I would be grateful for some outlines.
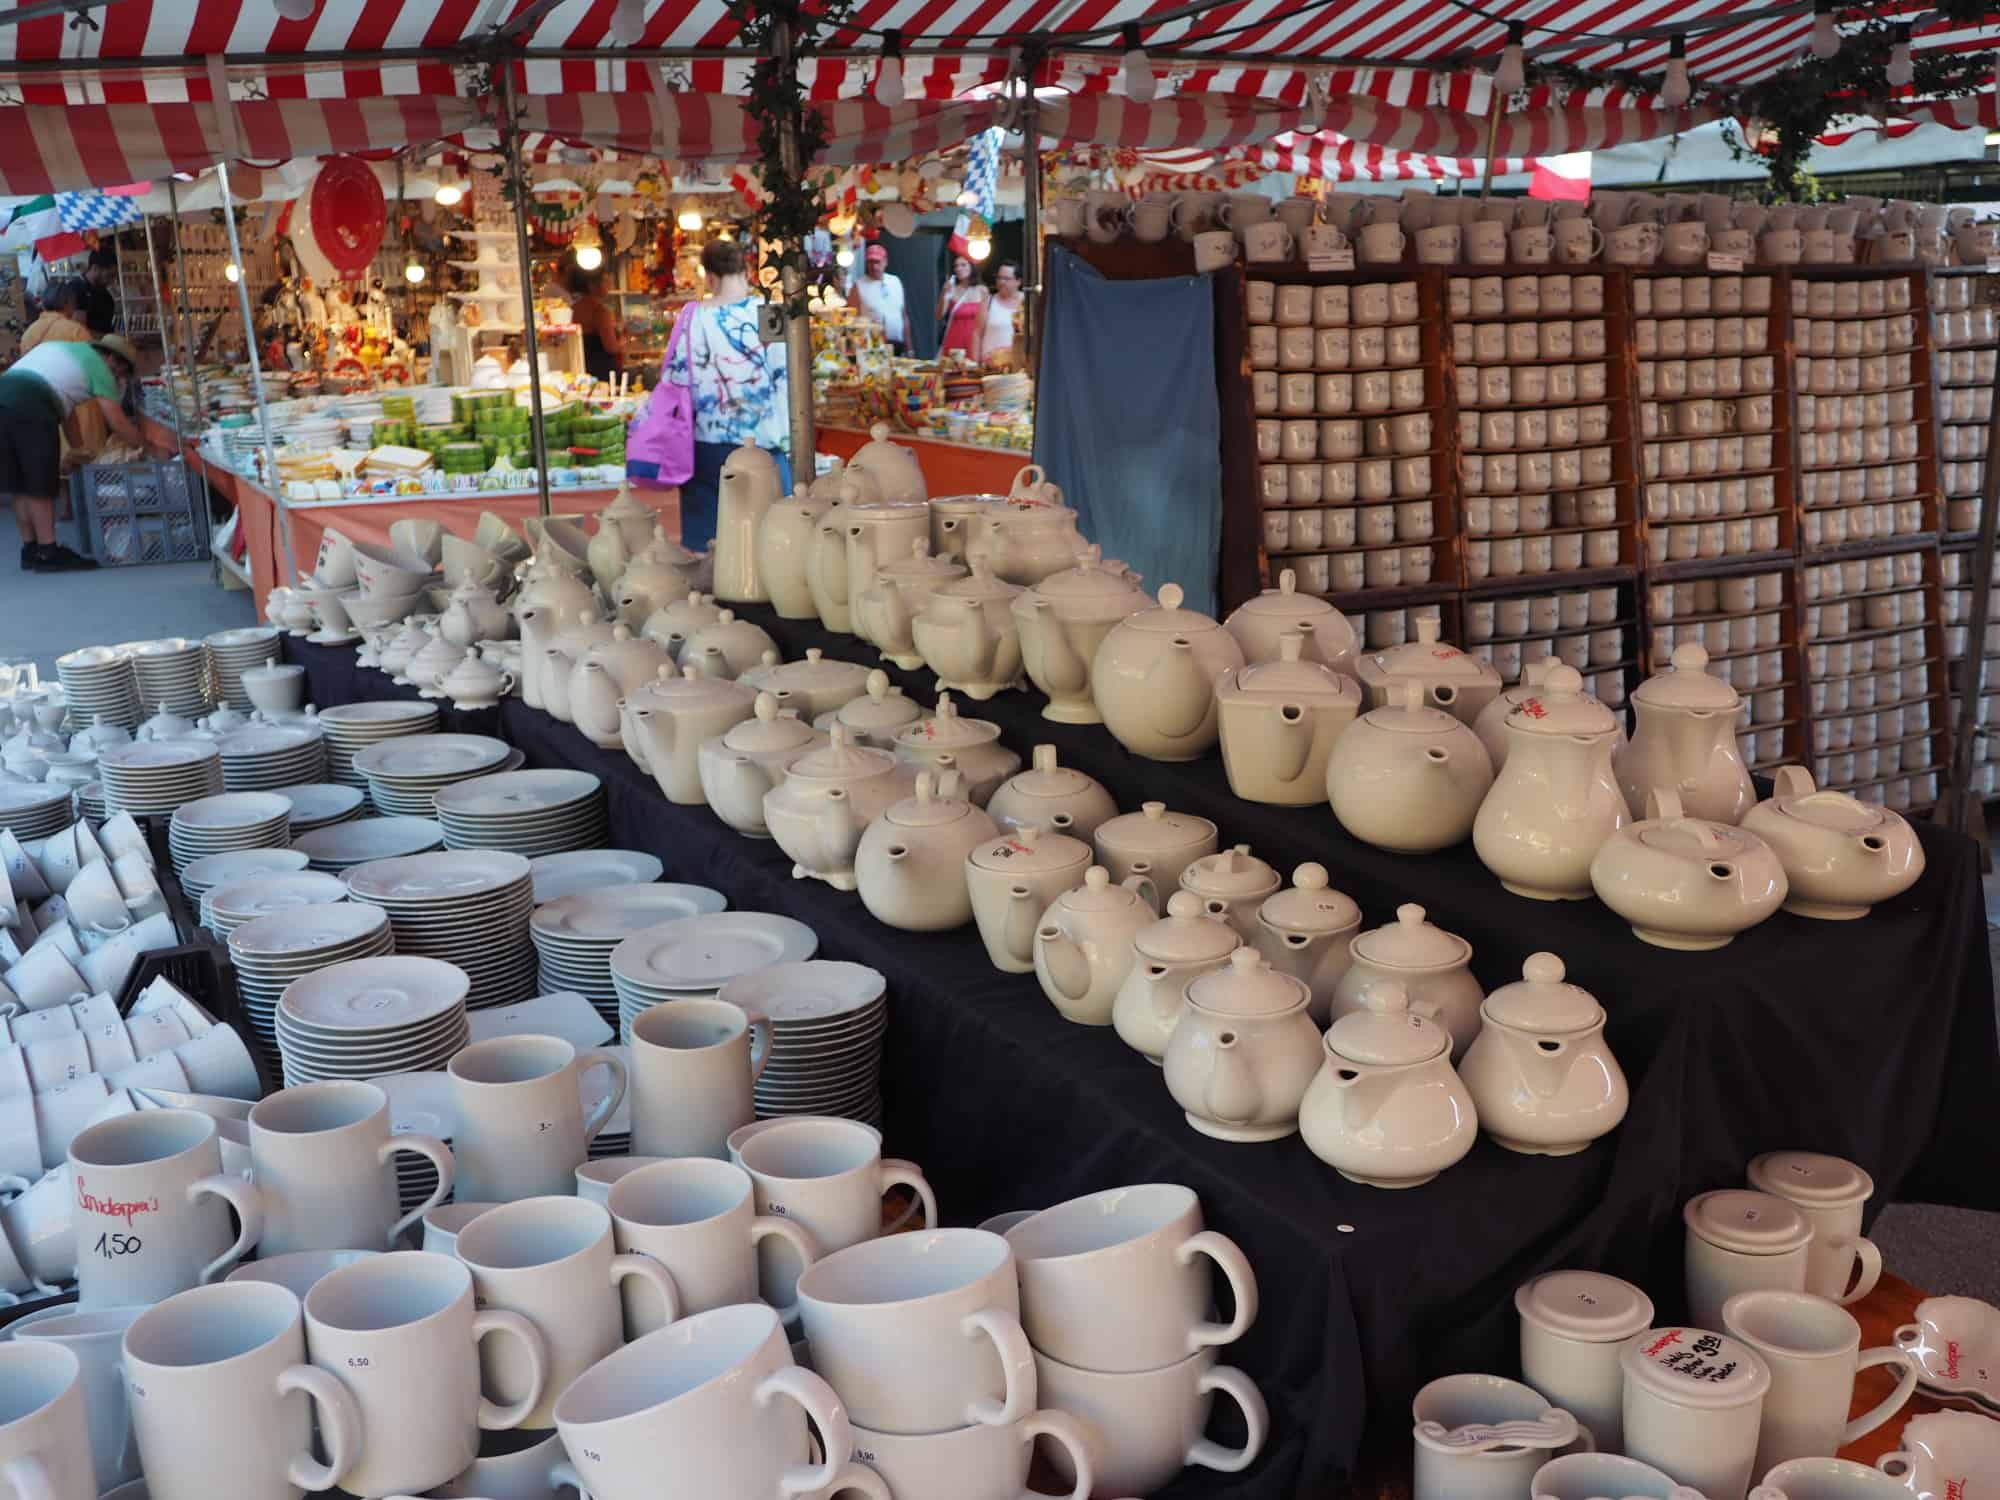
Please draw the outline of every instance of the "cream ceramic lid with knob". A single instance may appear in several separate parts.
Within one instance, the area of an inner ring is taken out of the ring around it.
[[[1787,1253],[1807,1244],[1813,1233],[1812,1226],[1795,1205],[1776,1195],[1747,1189],[1722,1189],[1696,1195],[1683,1206],[1684,1223],[1695,1235],[1723,1249],[1746,1255],[1774,1255]]]
[[[1100,825],[1094,836],[1103,848],[1114,849],[1131,857],[1142,858],[1157,854],[1172,854],[1207,842],[1216,836],[1216,825],[1205,818],[1168,811],[1164,802],[1144,802],[1139,813],[1123,814]]]
[[[1753,834],[1727,824],[1673,814],[1630,826],[1623,832],[1650,849],[1696,863],[1733,860],[1752,853],[1770,856],[1769,847]]]
[[[1138,932],[1133,941],[1135,950],[1151,959],[1164,963],[1209,962],[1228,956],[1242,945],[1233,926],[1207,915],[1203,900],[1189,891],[1177,891],[1168,898],[1165,917]]]
[[[1275,868],[1252,853],[1249,844],[1238,844],[1228,849],[1197,859],[1187,866],[1181,877],[1182,888],[1201,896],[1231,900],[1261,896],[1275,891],[1283,881]]]
[[[1539,690],[1517,702],[1504,719],[1508,729],[1534,735],[1564,735],[1587,738],[1618,734],[1619,723],[1612,711],[1594,697],[1584,692],[1582,674],[1567,664],[1558,663],[1545,669]]]
[[[1355,956],[1379,967],[1426,971],[1467,964],[1472,956],[1471,943],[1426,921],[1426,908],[1413,902],[1398,906],[1394,922],[1357,935],[1352,944]]]
[[[1101,787],[1097,781],[1086,773],[1059,764],[1057,747],[1051,744],[1039,744],[1033,747],[1031,765],[1014,776],[1006,784],[1009,789],[1023,796],[1054,799],[1069,799]]]
[[[1467,728],[1456,716],[1442,709],[1431,707],[1424,702],[1426,687],[1424,682],[1412,679],[1387,686],[1388,701],[1361,716],[1360,722],[1391,732],[1435,736]]]
[[[1119,623],[1119,629],[1178,635],[1185,635],[1217,630],[1223,628],[1211,617],[1198,611],[1181,608],[1186,594],[1179,584],[1169,583],[1162,586],[1158,593],[1158,607],[1129,615]]]
[[[1805,1206],[1831,1208],[1866,1200],[1874,1194],[1874,1184],[1870,1175],[1858,1165],[1839,1157],[1802,1151],[1784,1150],[1760,1154],[1750,1162],[1746,1175],[1752,1186],[1764,1192]]]
[[[1418,640],[1363,656],[1359,664],[1363,679],[1419,678],[1426,682],[1500,682],[1494,667],[1441,640],[1441,621],[1434,615],[1421,615],[1415,620]]]
[[[893,804],[883,812],[882,818],[892,825],[911,828],[943,826],[971,816],[975,810],[961,795],[962,779],[957,771],[948,771],[941,776],[927,770],[917,773],[913,795]]]
[[[1907,821],[1883,806],[1865,803],[1845,792],[1817,789],[1809,772],[1798,766],[1787,766],[1777,769],[1773,796],[1758,806],[1819,829],[1860,838],[1903,824]]]
[[[1139,893],[1111,880],[1110,872],[1102,865],[1093,865],[1086,870],[1083,884],[1057,897],[1055,904],[1066,910],[1080,912],[1095,912],[1127,909],[1145,900]]]
[[[1565,980],[1565,965],[1554,953],[1538,952],[1530,955],[1523,964],[1522,979],[1492,991],[1481,1004],[1484,1017],[1500,1025],[1529,1033],[1563,1034],[1586,1030],[1604,1021],[1604,1009],[1588,991]]]
[[[756,695],[750,686],[729,679],[703,675],[696,666],[690,665],[681,668],[678,677],[657,678],[630,696],[638,699],[634,708],[698,708],[751,698],[754,705]],[[774,707],[783,707],[774,696]]]
[[[1187,987],[1187,998],[1192,1004],[1211,1014],[1251,1017],[1276,1015],[1307,1005],[1311,991],[1302,981],[1275,971],[1255,949],[1243,945],[1230,953],[1228,966],[1198,978]]]
[[[1451,1036],[1443,1026],[1408,1010],[1408,992],[1400,982],[1379,980],[1364,986],[1359,997],[1362,1008],[1342,1016],[1326,1031],[1325,1047],[1345,1060],[1367,1065],[1402,1066],[1424,1062],[1446,1055],[1451,1047]]]
[[[1266,925],[1286,933],[1310,934],[1344,930],[1358,923],[1361,915],[1358,905],[1346,895],[1330,887],[1327,869],[1318,863],[1308,862],[1297,867],[1293,873],[1291,888],[1277,892],[1265,900],[1259,908],[1259,917]]]
[[[1119,619],[1152,605],[1153,601],[1124,570],[1103,563],[1101,549],[1094,545],[1083,550],[1075,567],[1050,574],[1024,592],[1016,607],[1027,608],[1043,598],[1054,604],[1060,618],[1090,620]]]
[[[886,575],[895,579],[935,577],[953,579],[965,576],[967,570],[963,564],[949,557],[932,556],[927,538],[912,539],[909,556],[880,562],[876,570],[878,575]]]
[[[1355,679],[1321,663],[1302,659],[1305,636],[1296,630],[1287,630],[1279,639],[1279,658],[1227,672],[1217,685],[1218,696],[1238,694],[1310,706],[1353,701],[1358,705],[1362,693]]]
[[[1067,835],[1047,832],[1037,825],[1029,825],[977,846],[968,857],[972,864],[984,870],[1030,874],[1057,872],[1065,869],[1088,866],[1092,855],[1089,846]]]
[[[891,732],[911,723],[921,716],[921,707],[892,684],[886,673],[878,669],[868,672],[864,693],[851,699],[836,712],[834,720],[858,734]]]
[[[988,601],[1008,599],[1024,591],[1021,586],[1009,583],[994,576],[990,566],[983,557],[972,561],[970,575],[938,585],[932,592],[931,597],[965,601]]]
[[[753,704],[753,716],[733,727],[722,736],[722,743],[727,750],[745,753],[771,752],[816,743],[819,733],[791,712],[780,714],[778,695],[760,691]]]
[[[919,514],[928,514],[928,500],[921,498],[885,498],[880,500],[862,501],[850,501],[844,505],[844,516],[848,523],[895,521]]]
[[[864,690],[870,670],[856,663],[825,657],[821,648],[809,648],[802,659],[770,669],[762,685],[767,687],[778,686],[806,692],[841,690],[858,693]]]
[[[848,729],[837,722],[829,731],[830,743],[795,760],[786,771],[789,780],[842,784],[883,774],[894,770],[899,763],[891,752],[852,743]]]
[[[1671,656],[1671,670],[1651,676],[1633,690],[1631,696],[1634,701],[1649,706],[1709,711],[1733,711],[1741,705],[1738,693],[1727,681],[1708,673],[1709,653],[1700,644],[1691,642],[1675,646]]]
[[[1280,571],[1277,588],[1263,590],[1232,612],[1231,619],[1241,616],[1255,617],[1270,616],[1287,618],[1309,623],[1314,630],[1325,630],[1331,622],[1326,617],[1338,617],[1351,639],[1353,632],[1341,611],[1322,597],[1296,592],[1296,571],[1288,568]]]
[[[1654,1303],[1641,1289],[1619,1278],[1587,1270],[1559,1270],[1534,1277],[1515,1289],[1515,1307],[1523,1321],[1569,1339],[1600,1345],[1621,1342],[1652,1326]]]
[[[990,743],[1000,737],[1000,727],[993,722],[974,718],[962,718],[949,692],[940,692],[933,715],[909,724],[896,734],[896,743],[926,750],[946,751]]]
[[[927,490],[917,455],[913,449],[889,440],[892,428],[886,423],[878,422],[869,427],[870,441],[862,444],[848,461],[847,468],[864,470],[876,480],[883,495],[903,501],[926,501]]]
[[[1633,1336],[1620,1352],[1620,1368],[1626,1382],[1636,1383],[1673,1405],[1727,1410],[1761,1400],[1772,1384],[1768,1367],[1752,1349],[1733,1338],[1707,1330],[1683,1327],[1654,1327]]]

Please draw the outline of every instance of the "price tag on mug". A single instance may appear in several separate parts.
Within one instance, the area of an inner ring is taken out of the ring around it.
[[[1711,252],[1707,256],[1707,269],[1712,273],[1741,273],[1744,269],[1744,261],[1742,256]]]

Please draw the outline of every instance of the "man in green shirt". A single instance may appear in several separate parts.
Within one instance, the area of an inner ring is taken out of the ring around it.
[[[63,474],[61,428],[72,412],[87,402],[94,402],[113,432],[133,445],[143,445],[143,436],[122,408],[121,397],[138,361],[135,348],[121,335],[108,334],[91,343],[44,341],[0,374],[0,495],[11,496],[22,543],[23,571],[58,572],[94,568],[97,564],[54,542],[55,500]]]

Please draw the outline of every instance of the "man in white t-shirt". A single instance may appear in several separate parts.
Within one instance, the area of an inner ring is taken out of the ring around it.
[[[866,248],[864,273],[854,284],[854,294],[867,317],[883,326],[885,340],[899,353],[907,351],[908,329],[904,288],[899,278],[886,270],[888,255],[887,248],[878,243],[872,243]]]

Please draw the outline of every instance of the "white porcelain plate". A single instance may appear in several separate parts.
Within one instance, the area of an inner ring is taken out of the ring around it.
[[[663,871],[663,862],[654,856],[637,851],[602,849],[559,853],[534,859],[531,866],[536,904],[545,904],[583,891],[607,887],[649,883],[658,880]]]
[[[1974,1298],[1952,1296],[1927,1298],[1916,1308],[1916,1321],[1896,1329],[1895,1342],[1918,1362],[1922,1383],[1938,1391],[1974,1396],[1991,1405],[2000,1405],[2000,1308]]]
[[[355,755],[354,766],[364,774],[394,781],[420,780],[430,784],[467,777],[496,766],[507,758],[511,748],[503,741],[488,736],[437,734],[400,737],[373,745]]]
[[[1877,1459],[1877,1469],[1898,1479],[1921,1500],[1996,1500],[2000,1495],[2000,1420],[1977,1414],[1953,1411],[1920,1415],[1907,1422],[1899,1450]]]
[[[232,930],[229,947],[239,960],[321,953],[375,937],[388,927],[388,915],[380,908],[344,900],[336,904],[256,918]]]
[[[569,896],[540,906],[530,920],[533,933],[554,941],[569,939],[568,947],[612,945],[637,932],[679,918],[717,913],[726,909],[726,898],[719,892],[703,886],[679,884],[649,884],[596,889]]]
[[[364,818],[309,831],[293,841],[293,848],[316,860],[347,864],[362,863],[408,855],[438,845],[442,840],[442,828],[434,819],[413,817]]]
[[[810,957],[817,950],[817,937],[809,927],[791,918],[761,912],[720,912],[675,920],[630,936],[611,953],[611,970],[635,987],[652,992],[713,991],[735,977],[775,964],[796,962]]]
[[[423,904],[438,901],[458,901],[488,893],[498,893],[518,882],[525,886],[530,872],[527,859],[505,851],[465,851],[427,853],[370,863],[347,873],[346,880],[358,898],[389,904]]]
[[[258,874],[209,890],[204,899],[214,913],[242,920],[303,907],[326,905],[346,901],[347,891],[339,877],[318,872],[300,871]]]
[[[778,963],[732,979],[723,985],[719,997],[744,1009],[764,1014],[782,1028],[786,1022],[820,1021],[859,1013],[879,1002],[887,985],[882,975],[871,967],[847,962],[815,961]]]
[[[438,791],[435,800],[440,813],[473,820],[500,818],[512,821],[523,816],[568,808],[600,791],[601,779],[591,773],[561,769],[534,769],[494,774],[463,781]]]
[[[411,1028],[445,1015],[464,1001],[468,989],[464,975],[448,964],[427,958],[398,955],[359,960],[317,971],[296,982],[286,993],[279,1011],[318,1031],[354,1035]]]

